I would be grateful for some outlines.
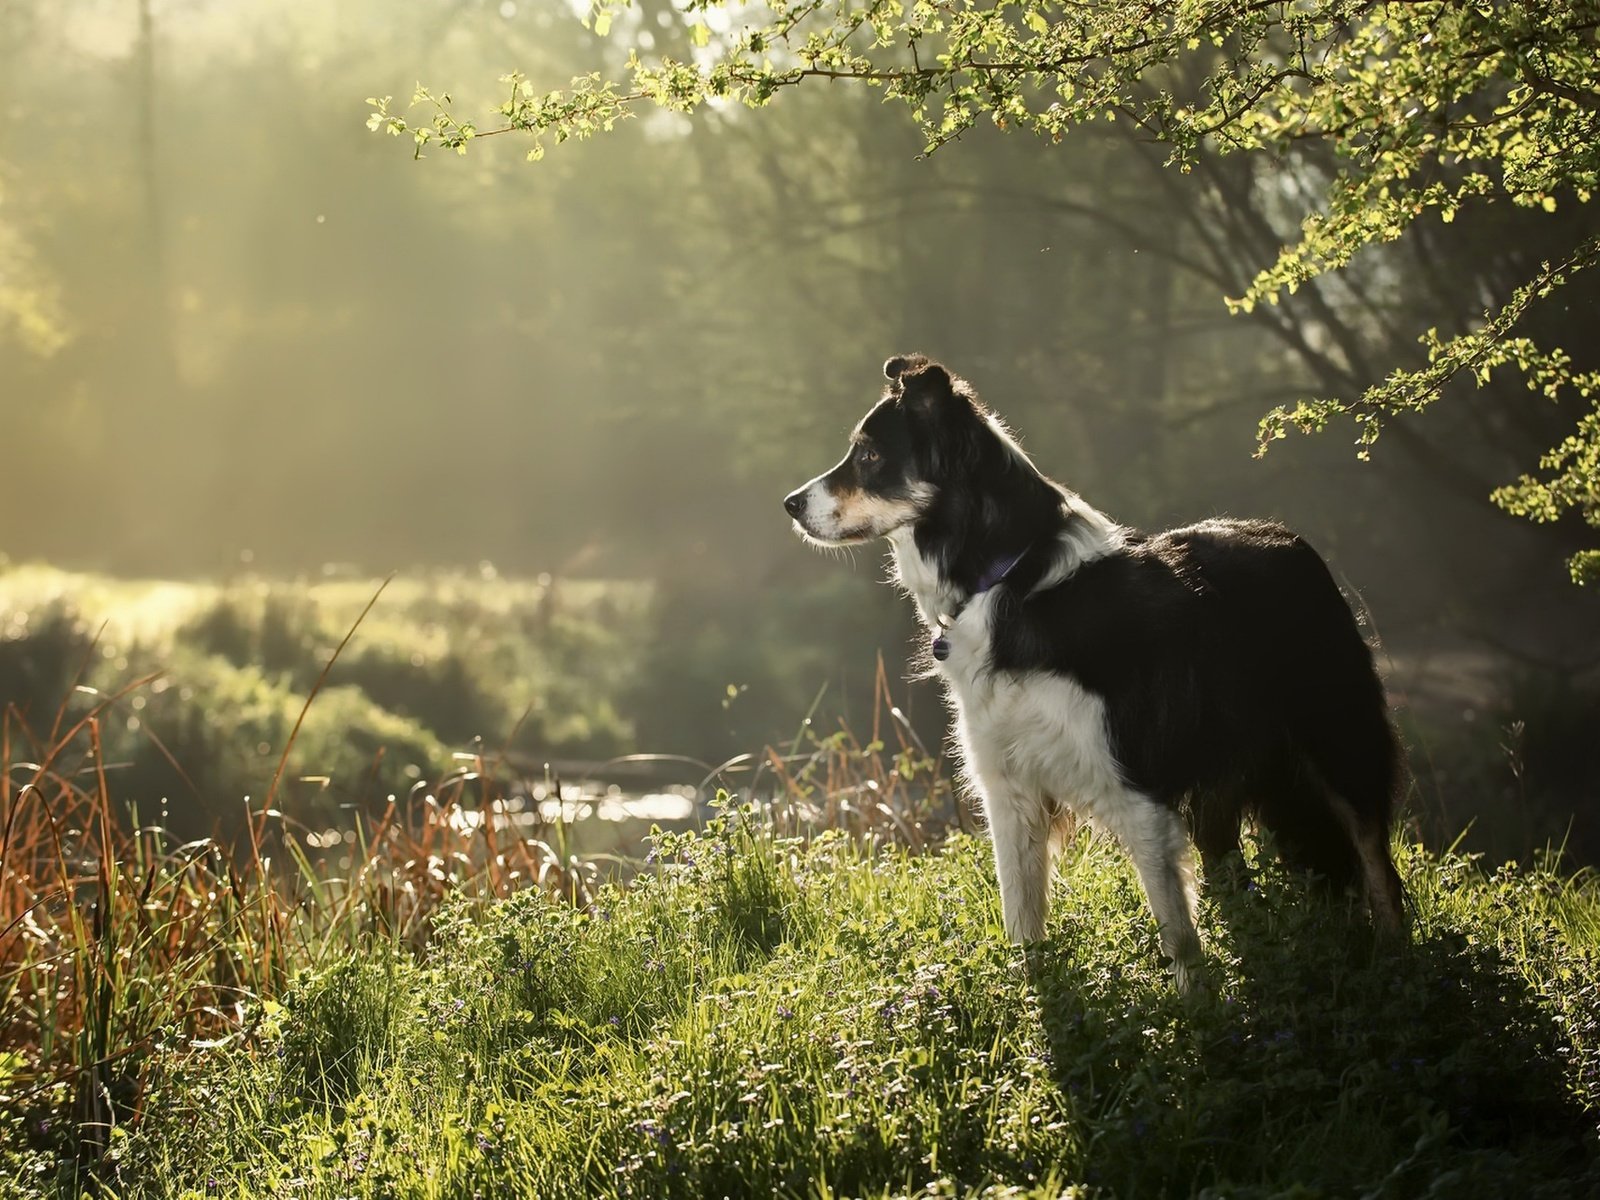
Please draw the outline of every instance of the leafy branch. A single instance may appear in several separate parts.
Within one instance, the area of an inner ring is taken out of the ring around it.
[[[692,47],[687,59],[629,53],[619,81],[585,74],[559,90],[537,91],[520,73],[502,77],[511,90],[488,129],[455,115],[451,98],[418,86],[411,105],[431,110],[418,121],[375,98],[368,127],[412,139],[417,157],[434,142],[461,153],[477,138],[521,131],[532,139],[529,159],[541,158],[547,143],[592,137],[649,106],[687,114],[709,105],[764,107],[786,90],[817,79],[868,86],[907,106],[931,153],[985,121],[1055,141],[1093,122],[1125,121],[1169,147],[1169,165],[1188,172],[1206,152],[1282,155],[1316,144],[1331,165],[1298,233],[1229,305],[1238,312],[1279,303],[1309,281],[1347,267],[1365,248],[1395,241],[1426,215],[1451,223],[1465,205],[1501,202],[1550,212],[1560,203],[1588,204],[1600,181],[1600,11],[1591,0],[1513,0],[1489,5],[1447,0],[1024,0],[782,0],[761,11],[718,0],[691,0],[678,8]],[[1364,455],[1390,415],[1424,410],[1463,371],[1483,380],[1503,366],[1522,371],[1535,391],[1590,400],[1591,373],[1572,367],[1560,349],[1539,350],[1512,332],[1529,307],[1595,261],[1593,241],[1516,289],[1474,332],[1443,340],[1430,330],[1426,368],[1396,372],[1352,401],[1314,400],[1268,414],[1260,426],[1263,448],[1292,428],[1320,430],[1335,416],[1354,419]],[[1540,521],[1574,510],[1592,518],[1597,480],[1594,422],[1584,416],[1573,439],[1544,458],[1545,484],[1527,478],[1493,494],[1497,504]],[[634,29],[628,4],[599,0],[592,21],[598,34]]]

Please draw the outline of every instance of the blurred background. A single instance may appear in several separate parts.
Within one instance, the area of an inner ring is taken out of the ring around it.
[[[561,0],[5,0],[0,22],[0,693],[12,737],[44,739],[63,711],[159,672],[118,704],[106,731],[122,796],[202,831],[260,792],[321,666],[385,575],[396,576],[339,661],[297,744],[286,804],[317,811],[403,788],[454,753],[509,746],[522,761],[585,764],[640,750],[707,761],[847,728],[865,742],[884,703],[874,687],[880,653],[895,701],[930,748],[943,738],[942,702],[930,683],[905,683],[910,607],[886,589],[876,548],[832,560],[799,545],[779,505],[783,494],[836,461],[890,354],[918,350],[944,360],[1014,425],[1041,467],[1123,522],[1154,528],[1223,513],[1276,516],[1307,534],[1363,607],[1411,749],[1417,828],[1506,856],[1565,841],[1576,860],[1600,860],[1594,743],[1600,731],[1600,631],[1595,596],[1568,583],[1563,560],[1591,531],[1508,518],[1486,499],[1563,436],[1576,418],[1511,381],[1460,391],[1419,420],[1395,422],[1364,463],[1347,428],[1254,455],[1256,420],[1275,403],[1359,389],[1421,356],[1420,333],[1459,328],[1532,272],[1564,221],[1594,222],[1579,204],[1548,216],[1490,209],[1431,224],[1278,306],[1230,317],[1225,305],[1293,232],[1329,161],[1203,158],[1189,175],[1163,168],[1165,151],[1112,124],[1053,145],[980,130],[926,160],[906,114],[870,91],[805,87],[763,113],[654,114],[531,166],[514,136],[412,162],[409,146],[366,131],[367,97],[446,87],[490,125],[496,76],[520,69],[542,87],[621,64],[621,45],[595,38]],[[1534,336],[1595,354],[1600,284],[1583,276],[1532,321]],[[643,0],[617,20],[637,45],[690,54],[677,9]]]

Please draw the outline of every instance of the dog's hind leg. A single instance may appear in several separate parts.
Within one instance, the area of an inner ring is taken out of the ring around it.
[[[1170,961],[1179,992],[1188,993],[1206,988],[1201,946],[1195,922],[1197,900],[1191,847],[1184,821],[1177,812],[1130,790],[1117,797],[1113,803],[1096,806],[1096,818],[1118,838],[1133,860],[1159,929],[1162,954]]]
[[[1387,830],[1376,820],[1361,813],[1341,795],[1330,790],[1328,797],[1330,806],[1352,842],[1359,861],[1366,899],[1374,926],[1381,934],[1392,937],[1401,935],[1405,926],[1404,889],[1391,857]]]
[[[1398,744],[1385,714],[1376,705],[1352,706],[1342,728],[1328,728],[1309,741],[1308,781],[1318,801],[1304,809],[1309,817],[1321,809],[1320,822],[1329,832],[1324,841],[1330,856],[1345,860],[1344,876],[1351,884],[1359,876],[1374,926],[1382,935],[1400,935],[1405,925],[1404,890],[1389,851],[1389,830],[1400,773]]]
[[[1051,821],[1043,804],[1003,786],[984,786],[985,810],[992,839],[1005,928],[1009,940],[1020,945],[1044,938],[1051,859]]]
[[[1189,799],[1189,821],[1194,847],[1199,852],[1207,889],[1222,886],[1231,890],[1246,874],[1240,842],[1240,829],[1243,805],[1236,793],[1224,787],[1208,787],[1195,790]]]

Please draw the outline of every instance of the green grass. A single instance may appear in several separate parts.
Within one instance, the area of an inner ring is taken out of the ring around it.
[[[1207,897],[1203,921],[1218,994],[1188,1001],[1175,995],[1157,958],[1155,932],[1130,868],[1114,847],[1081,839],[1065,867],[1047,942],[1024,956],[1005,943],[986,845],[964,835],[921,857],[830,833],[803,845],[737,813],[705,835],[662,838],[646,872],[581,909],[540,892],[446,903],[420,956],[379,936],[294,980],[278,1002],[254,1005],[243,1033],[218,1048],[173,1045],[142,1123],[111,1136],[102,1175],[112,1196],[262,1197],[783,1196],[1026,1194],[1171,1195],[1573,1196],[1600,1188],[1600,891],[1593,876],[1508,866],[1486,875],[1475,861],[1402,846],[1398,857],[1417,909],[1409,946],[1377,949],[1361,919],[1265,862],[1244,887]],[[25,1194],[78,1194],[62,1141],[13,1128],[10,1185]]]
[[[336,646],[380,585],[374,580],[267,581],[248,578],[225,584],[116,580],[32,565],[0,570],[0,711],[13,708],[15,725],[46,745],[54,717],[76,686],[111,692],[144,675],[150,682],[101,724],[115,795],[190,836],[237,827],[242,797],[263,795],[305,700]],[[381,810],[386,798],[424,780],[455,751],[519,751],[531,758],[605,759],[633,744],[625,697],[634,680],[650,599],[645,585],[572,581],[524,581],[438,572],[392,581],[332,671],[302,730],[277,798],[283,809],[302,821],[328,823],[346,805]]]

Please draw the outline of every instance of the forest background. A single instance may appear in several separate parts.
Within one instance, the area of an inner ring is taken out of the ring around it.
[[[546,79],[624,71],[627,44],[692,60],[705,40],[701,18],[665,2],[632,5],[626,39],[603,39],[562,6],[450,0],[425,5],[13,0],[0,14],[0,552],[0,692],[38,722],[79,681],[102,687],[161,671],[154,691],[111,730],[121,792],[202,832],[264,786],[302,699],[379,578],[398,577],[332,677],[324,715],[299,744],[289,799],[311,811],[391,793],[476,737],[535,762],[657,750],[714,762],[813,727],[864,722],[873,705],[878,653],[901,680],[913,627],[870,550],[833,562],[795,544],[778,500],[835,459],[888,354],[919,349],[947,361],[1017,428],[1040,466],[1125,523],[1154,528],[1220,513],[1274,515],[1307,534],[1366,612],[1413,751],[1413,809],[1428,832],[1514,856],[1563,841],[1578,862],[1600,857],[1592,779],[1600,646],[1593,589],[1573,585],[1565,562],[1595,541],[1581,519],[1529,523],[1489,501],[1569,433],[1587,401],[1542,398],[1512,372],[1450,384],[1448,404],[1393,418],[1365,461],[1344,427],[1255,454],[1261,415],[1312,396],[1355,393],[1425,359],[1424,331],[1460,332],[1594,230],[1591,207],[1559,193],[1546,206],[1466,206],[1447,223],[1431,216],[1279,303],[1229,310],[1286,241],[1334,164],[1315,147],[1278,158],[1200,154],[1186,173],[1131,122],[1094,123],[1056,144],[979,122],[928,158],[924,136],[874,90],[801,88],[767,111],[653,112],[530,166],[516,137],[483,143],[460,161],[435,143],[421,163],[363,128],[368,94],[409,96],[417,79],[451,82],[456,110],[490,113],[509,67]],[[1585,274],[1527,315],[1526,332],[1594,368],[1597,285]],[[932,685],[894,683],[912,724],[937,747],[944,718]]]

